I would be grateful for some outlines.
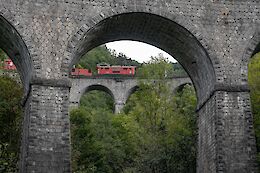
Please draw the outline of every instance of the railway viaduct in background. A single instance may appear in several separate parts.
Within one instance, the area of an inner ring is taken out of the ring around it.
[[[103,78],[97,77],[99,78],[74,78],[70,79],[71,81],[72,86],[70,90],[70,107],[72,108],[74,107],[78,107],[80,103],[80,98],[86,93],[93,90],[100,90],[105,92],[109,94],[112,98],[114,102],[114,112],[119,114],[125,105],[128,99],[138,88],[139,83],[137,79],[133,78]],[[177,78],[168,79],[167,81],[168,85],[172,91],[173,92],[174,92],[180,87],[186,84],[192,84],[192,83],[189,77],[175,77]],[[156,82],[156,80],[152,80],[152,82]],[[145,82],[145,79],[143,79],[143,82]]]
[[[247,68],[248,62],[253,55],[260,50],[260,0],[116,0],[0,0],[0,46],[12,59],[19,71],[24,87],[24,116],[20,165],[20,173],[41,172],[55,173],[64,172],[71,172],[70,149],[69,97],[71,84],[67,76],[71,68],[80,58],[84,54],[93,48],[104,43],[117,40],[132,40],[141,41],[159,47],[173,56],[183,65],[190,77],[196,90],[198,101],[197,109],[198,119],[197,173],[257,173],[256,156],[256,149],[247,78]]]

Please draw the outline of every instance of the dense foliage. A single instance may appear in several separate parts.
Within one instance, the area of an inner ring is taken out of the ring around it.
[[[0,79],[0,132],[1,130],[0,137],[0,172],[16,172],[17,168],[17,164],[19,152],[20,140],[20,134],[21,118],[22,112],[20,104],[22,96],[22,88],[13,80],[7,77],[1,76]]]
[[[86,172],[126,173],[134,173],[143,172],[152,173],[185,172],[190,173],[195,172],[195,131],[195,118],[194,111],[196,102],[194,90],[191,86],[187,86],[180,92],[177,95],[173,96],[169,87],[166,81],[167,74],[172,72],[172,66],[162,58],[158,58],[154,57],[150,62],[142,66],[141,72],[141,76],[151,79],[157,79],[159,80],[144,83],[140,83],[140,88],[129,100],[124,113],[117,115],[112,115],[111,102],[112,98],[103,94],[105,98],[103,102],[97,97],[94,99],[93,95],[98,95],[98,92],[93,92],[84,96],[81,100],[81,104],[80,108],[71,111],[73,153],[73,168],[74,172]]]
[[[249,71],[248,72],[248,79],[250,87],[251,92],[250,94],[252,107],[252,111],[254,118],[254,124],[256,137],[257,143],[257,153],[258,151],[257,160],[260,168],[260,53],[259,53],[255,55],[251,60],[248,67]]]

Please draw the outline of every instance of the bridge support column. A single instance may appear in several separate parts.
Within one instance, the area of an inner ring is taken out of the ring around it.
[[[253,173],[257,173],[256,156],[256,152],[255,137],[253,127],[253,121],[250,104],[250,99],[248,90],[239,89],[234,90],[231,88],[224,90],[225,89],[215,90],[212,95],[198,110],[198,145],[197,172],[202,173]]]
[[[125,105],[125,102],[121,101],[116,101],[115,104],[115,112],[114,110],[115,114],[121,113]]]
[[[20,162],[20,172],[23,173],[37,172],[60,173],[67,173],[71,172],[70,159],[70,126],[68,110],[70,83],[65,80],[34,79],[31,84],[30,88],[30,92],[28,95],[25,106],[25,113],[23,125],[22,144]]]

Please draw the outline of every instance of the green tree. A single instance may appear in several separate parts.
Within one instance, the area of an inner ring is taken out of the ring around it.
[[[251,92],[250,93],[252,109],[252,111],[254,119],[254,125],[256,137],[257,145],[257,153],[258,151],[257,160],[260,167],[260,52],[253,57],[252,58],[248,66],[248,80]]]
[[[13,172],[17,169],[17,165],[19,149],[20,145],[21,121],[22,109],[20,104],[22,97],[22,89],[19,84],[18,84],[13,80],[8,77],[2,76],[1,75],[0,80],[1,85],[0,86],[0,132],[1,130],[0,139],[0,171],[7,172]]]
[[[115,60],[115,59],[111,54],[109,50],[104,46],[100,46],[93,49],[83,56],[80,60],[78,65],[77,66],[82,68],[91,69],[94,74],[98,73],[97,72],[96,69],[96,65],[99,63],[106,62],[110,64],[114,64]]]
[[[73,162],[73,172],[102,172],[111,173],[120,172],[125,166],[127,154],[126,153],[125,144],[123,140],[121,140],[119,133],[122,134],[122,132],[114,127],[119,127],[117,121],[113,121],[113,102],[111,96],[102,92],[92,91],[81,98],[81,105],[79,109],[72,110],[70,114],[71,118],[72,130]]]
[[[195,172],[195,143],[196,137],[195,118],[193,110],[195,109],[196,99],[194,89],[190,86],[186,86],[178,93],[174,96],[167,82],[167,77],[173,73],[173,65],[162,57],[153,57],[151,61],[143,65],[140,71],[140,87],[138,91],[130,97],[125,109],[125,112],[117,115],[112,114],[113,104],[112,98],[109,95],[95,91],[89,93],[82,97],[81,102],[81,106],[71,112],[73,159],[73,172],[118,173],[128,173],[149,172],[153,173],[184,172]],[[145,82],[141,78],[146,78]]]
[[[83,107],[87,108],[91,110],[95,110],[102,109],[112,112],[114,108],[114,102],[112,97],[107,93],[101,91],[97,91],[95,90],[93,91],[86,93],[88,94],[83,95],[81,99],[80,100],[80,106]]]
[[[193,88],[189,86],[184,87],[182,91],[175,96],[172,95],[169,85],[167,85],[167,78],[168,74],[172,74],[173,69],[171,64],[161,57],[153,57],[151,61],[142,67],[139,72],[141,78],[151,79],[151,82],[141,82],[139,90],[131,97],[129,101],[133,107],[131,111],[127,106],[127,116],[134,117],[139,125],[140,131],[143,133],[138,135],[142,137],[141,146],[139,146],[139,151],[138,156],[135,161],[135,169],[139,172],[186,172],[195,172],[196,159],[195,154],[196,133],[195,122],[195,117],[194,113],[196,101],[195,93]]]

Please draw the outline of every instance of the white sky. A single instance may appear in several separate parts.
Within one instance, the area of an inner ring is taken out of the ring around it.
[[[122,53],[126,55],[126,56],[139,62],[141,62],[140,63],[149,61],[151,56],[156,56],[160,53],[162,53],[164,57],[168,58],[170,61],[175,62],[176,62],[172,56],[160,49],[151,45],[145,43],[134,41],[116,41],[114,42],[106,43],[106,45],[108,48],[113,50],[113,49],[118,53]]]

